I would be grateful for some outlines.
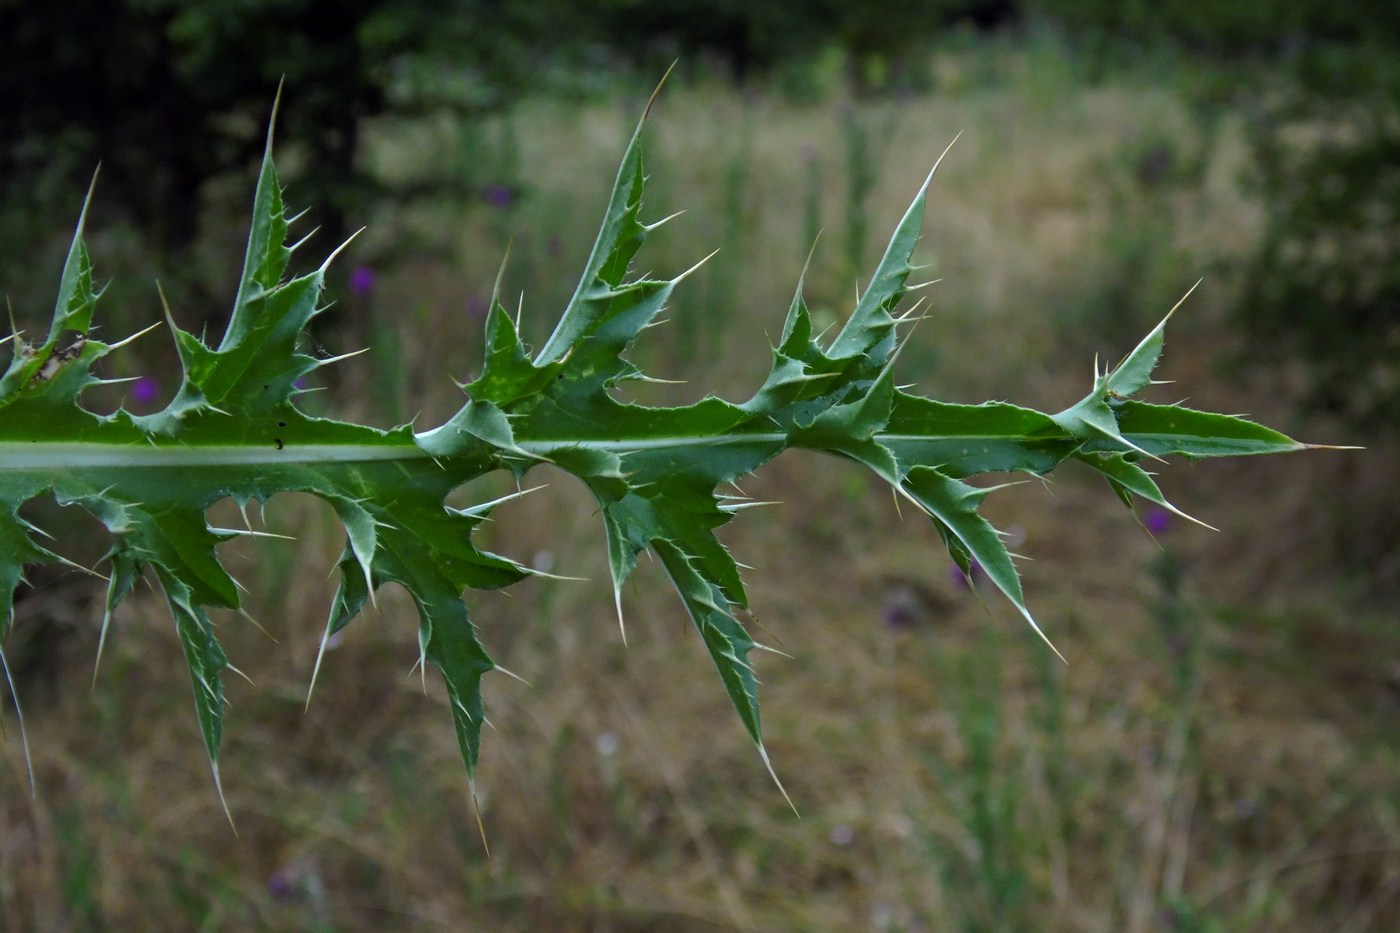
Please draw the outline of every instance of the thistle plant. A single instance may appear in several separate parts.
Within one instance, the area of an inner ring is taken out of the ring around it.
[[[666,279],[632,275],[633,260],[656,223],[642,222],[643,167],[640,124],[625,150],[603,223],[576,290],[542,347],[531,349],[496,294],[485,319],[484,359],[456,414],[435,428],[404,424],[390,429],[312,416],[298,403],[302,379],[333,362],[301,351],[307,325],[319,312],[328,259],[310,273],[289,277],[292,224],[273,165],[271,129],[257,185],[248,246],[231,318],[217,345],[179,327],[166,311],[183,371],[174,399],[158,412],[99,414],[84,405],[84,392],[104,382],[94,365],[141,335],[108,344],[98,338],[93,314],[100,296],[79,219],[46,338],[11,334],[12,360],[0,380],[0,637],[13,625],[13,595],[27,564],[64,560],[18,510],[39,495],[91,512],[110,532],[111,545],[99,567],[108,581],[98,658],[116,608],[144,576],[161,593],[175,624],[192,679],[195,708],[217,788],[224,701],[221,675],[233,669],[216,636],[210,610],[239,610],[239,589],[215,553],[219,542],[256,531],[211,527],[207,510],[225,498],[245,509],[280,492],[306,492],[330,503],[346,531],[339,577],[322,644],[350,623],[387,583],[401,584],[417,605],[420,664],[434,667],[443,679],[469,781],[474,781],[485,714],[480,682],[498,667],[478,640],[463,592],[507,587],[538,571],[478,547],[472,533],[504,499],[457,508],[444,504],[452,491],[490,472],[507,471],[517,480],[543,462],[576,476],[597,499],[621,627],[621,591],[642,551],[650,551],[672,581],[748,734],[771,773],[763,741],[746,592],[739,565],[714,532],[750,503],[733,484],[790,447],[818,450],[864,465],[931,520],[957,567],[992,584],[1043,638],[1024,598],[1013,556],[978,507],[994,488],[968,483],[976,474],[1018,472],[1041,477],[1070,460],[1098,472],[1130,509],[1135,498],[1175,512],[1146,468],[1173,454],[1190,458],[1294,451],[1308,446],[1242,418],[1138,401],[1162,350],[1165,319],[1115,368],[1094,371],[1092,390],[1077,405],[1054,415],[1006,403],[950,404],[906,392],[896,384],[894,361],[921,304],[904,308],[932,172],[920,188],[862,295],[834,335],[816,334],[798,283],[764,383],[744,402],[710,396],[691,405],[653,407],[620,400],[617,388],[646,377],[626,354],[690,272]]]

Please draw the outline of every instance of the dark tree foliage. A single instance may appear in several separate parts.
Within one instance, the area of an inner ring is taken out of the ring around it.
[[[546,49],[562,45],[569,28],[568,4],[490,2],[486,0],[239,0],[75,0],[53,4],[0,0],[0,201],[83,181],[101,160],[105,203],[119,203],[132,221],[167,248],[177,250],[194,236],[202,184],[221,173],[250,166],[260,151],[267,110],[280,80],[296,88],[283,111],[282,128],[316,153],[317,174],[308,180],[305,196],[328,207],[329,227],[367,191],[368,181],[355,167],[361,121],[392,108],[399,112],[448,106],[470,114],[497,107],[543,69]]]
[[[383,193],[359,167],[360,137],[367,117],[450,109],[467,118],[496,110],[557,74],[601,61],[646,69],[653,78],[676,55],[726,60],[736,78],[746,78],[782,61],[840,44],[859,56],[901,57],[940,26],[965,18],[993,19],[1014,9],[1010,0],[901,0],[878,7],[813,0],[758,4],[726,0],[683,0],[662,4],[632,0],[604,0],[594,7],[547,0],[72,0],[62,4],[0,0],[0,209],[9,227],[42,228],[53,208],[54,199],[82,186],[100,160],[104,211],[116,210],[172,258],[195,240],[204,184],[226,172],[250,170],[262,146],[261,128],[279,81],[293,88],[280,119],[285,135],[314,154],[315,174],[297,180],[299,196],[319,206],[316,220],[329,240],[344,234],[342,216],[363,213],[364,201]],[[7,254],[32,248],[19,238],[6,237]]]
[[[262,148],[261,127],[280,81],[291,87],[279,125],[317,168],[305,177],[289,171],[302,203],[318,204],[314,222],[327,242],[344,237],[346,216],[363,216],[375,197],[462,194],[484,179],[428,179],[390,191],[363,169],[362,136],[368,118],[450,111],[467,120],[498,111],[523,94],[568,85],[601,68],[641,70],[652,81],[677,56],[696,66],[721,60],[739,81],[832,46],[848,50],[857,82],[873,69],[898,84],[902,62],[941,28],[963,20],[992,23],[1015,12],[1014,0],[898,0],[875,7],[824,0],[795,0],[758,4],[727,0],[602,0],[593,7],[553,0],[74,0],[62,3],[0,0],[0,264],[16,271],[36,261],[70,220],[69,193],[82,188],[97,165],[102,164],[100,218],[109,229],[128,224],[168,259],[167,286],[179,304],[205,306],[212,321],[221,303],[205,292],[196,268],[180,261],[198,238],[208,181],[232,172],[250,173]]]
[[[1320,410],[1357,423],[1392,429],[1400,422],[1400,75],[1393,48],[1320,52],[1301,59],[1294,85],[1270,97],[1252,133],[1258,169],[1255,182],[1268,213],[1265,237],[1247,272],[1247,283],[1237,314],[1251,336],[1252,353],[1259,362],[1292,365],[1301,371],[1307,401]]]
[[[1074,36],[1147,46],[1170,43],[1202,54],[1268,56],[1291,53],[1300,47],[1317,43],[1350,43],[1373,38],[1378,30],[1395,36],[1400,16],[1382,14],[1387,4],[1373,0],[1252,0],[1230,3],[1201,3],[1196,0],[1021,0],[1017,5],[1022,14],[1032,14],[1054,21]]]
[[[319,205],[316,219],[330,239],[344,232],[339,217],[363,214],[364,201],[382,192],[359,167],[361,134],[367,117],[451,109],[468,117],[498,109],[552,75],[599,65],[639,67],[652,78],[676,56],[689,63],[719,60],[739,80],[831,47],[846,51],[856,85],[867,91],[898,88],[906,63],[919,60],[927,42],[955,24],[987,29],[1033,15],[1059,23],[1072,35],[1111,37],[1114,42],[1172,42],[1209,51],[1249,49],[1277,52],[1310,42],[1387,35],[1393,47],[1400,17],[1376,18],[1371,0],[1200,5],[1184,0],[903,0],[877,4],[806,0],[755,3],[738,0],[602,0],[590,6],[550,0],[74,0],[61,3],[0,0],[0,213],[11,230],[43,226],[57,198],[83,185],[100,159],[103,165],[102,210],[117,209],[171,256],[194,240],[205,183],[229,171],[250,171],[261,145],[261,127],[279,80],[294,88],[281,118],[287,136],[314,153],[315,175],[297,179],[299,197]],[[5,235],[5,252],[24,251],[27,237]]]
[[[985,29],[1010,21],[1017,12],[1016,0],[892,0],[874,5],[833,0],[789,0],[772,3],[755,3],[742,0],[673,0],[664,4],[646,0],[604,0],[597,7],[602,38],[632,61],[653,66],[667,57],[711,57],[724,61],[734,78],[741,81],[791,59],[809,57],[831,46],[844,50],[855,64],[875,55],[896,64],[927,45],[941,31],[966,22]]]

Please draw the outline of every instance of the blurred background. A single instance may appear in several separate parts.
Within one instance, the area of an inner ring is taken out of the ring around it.
[[[488,651],[531,684],[488,678],[489,730],[478,781],[491,854],[483,851],[442,691],[419,687],[413,607],[396,590],[334,643],[310,709],[302,711],[343,533],[321,503],[284,495],[267,504],[266,526],[298,540],[225,545],[260,630],[234,615],[218,620],[231,658],[257,685],[231,678],[221,774],[239,834],[230,831],[210,782],[174,629],[149,591],[122,607],[94,683],[102,584],[60,567],[33,570],[5,649],[24,705],[38,784],[32,798],[10,699],[0,751],[0,930],[1391,930],[1400,928],[1400,493],[1400,18],[1380,0],[1257,0],[1235,4],[1101,0],[929,0],[896,3],[488,0],[83,0],[60,4],[0,1],[0,284],[20,329],[42,328],[89,178],[102,165],[88,226],[108,341],[161,319],[158,281],[178,322],[217,333],[233,300],[258,158],[276,85],[285,79],[276,150],[289,204],[320,232],[296,255],[305,270],[364,224],[337,264],[315,352],[370,351],[336,369],[308,405],[383,426],[445,418],[477,363],[489,290],[510,243],[504,290],[536,342],[547,334],[582,268],[624,144],[658,76],[679,61],[646,131],[650,218],[685,210],[644,248],[643,267],[672,275],[719,247],[634,354],[651,374],[687,381],[656,398],[745,397],[759,382],[805,256],[820,234],[806,290],[819,320],[840,320],[935,157],[961,131],[931,190],[922,256],[941,280],[901,361],[903,380],[951,402],[1002,399],[1054,412],[1084,395],[1094,359],[1117,360],[1201,277],[1205,280],[1173,322],[1156,399],[1251,415],[1300,439],[1369,449],[1170,467],[1166,493],[1218,534],[1143,509],[1137,523],[1102,485],[1073,471],[996,493],[985,509],[1024,554],[1028,602],[1070,664],[1060,666],[995,596],[985,609],[926,527],[858,469],[799,452],[768,466],[744,491],[782,505],[743,514],[724,539],[747,564],[755,612],[790,658],[762,657],[766,742],[801,819],[773,788],[663,575],[644,565],[625,596],[631,646],[620,644],[594,505],[582,489],[540,469],[549,489],[502,509],[481,537],[491,549],[584,582],[541,580],[470,599]],[[158,332],[111,359],[106,375],[143,377],[101,404],[151,412],[174,393],[176,358]],[[39,502],[33,517],[90,567],[106,549],[95,521]]]

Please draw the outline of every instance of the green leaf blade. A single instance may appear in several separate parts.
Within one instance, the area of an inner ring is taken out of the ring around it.
[[[601,226],[578,286],[550,337],[535,358],[535,366],[540,367],[561,360],[606,312],[614,290],[621,284],[632,261],[646,237],[647,229],[639,220],[644,179],[640,138],[642,128],[639,124],[626,148]]]
[[[1120,431],[1131,444],[1155,456],[1180,455],[1193,458],[1271,454],[1299,451],[1308,447],[1281,433],[1241,417],[1198,411],[1178,405],[1156,405],[1138,402],[1127,402],[1117,407],[1117,419]],[[1096,445],[1086,445],[1087,450],[1097,449]]]
[[[756,675],[749,660],[749,653],[757,646],[730,608],[722,590],[694,568],[695,558],[670,541],[653,541],[653,548],[680,596],[708,651],[733,705],[750,737],[761,748],[763,744]]]
[[[84,208],[63,272],[50,333],[41,346],[14,339],[14,357],[0,380],[0,634],[4,635],[26,563],[63,559],[38,542],[20,510],[36,496],[81,506],[99,518],[112,537],[102,642],[118,605],[148,570],[160,584],[189,665],[200,729],[217,784],[224,701],[221,674],[228,666],[210,611],[239,607],[239,590],[218,557],[219,542],[253,530],[211,528],[208,511],[225,498],[243,507],[289,491],[310,494],[331,504],[345,529],[339,582],[312,677],[313,685],[327,645],[388,583],[403,586],[417,606],[420,660],[442,674],[468,778],[476,774],[486,713],[480,683],[496,666],[478,637],[463,592],[508,587],[531,575],[529,568],[480,548],[473,535],[497,501],[449,508],[454,491],[497,469],[518,479],[536,464],[550,463],[584,482],[600,505],[616,602],[643,549],[657,556],[698,631],[742,724],[767,764],[752,653],[757,646],[739,615],[750,605],[740,566],[716,533],[745,503],[727,489],[791,446],[816,450],[868,467],[928,514],[953,560],[967,573],[975,563],[1036,631],[1012,556],[979,507],[991,490],[965,481],[980,474],[1014,472],[1045,476],[1071,458],[1098,470],[1126,502],[1134,496],[1171,508],[1139,458],[1198,457],[1287,452],[1306,446],[1244,419],[1129,399],[1147,386],[1164,344],[1164,320],[1112,372],[1097,373],[1089,396],[1055,416],[1009,404],[952,405],[899,390],[893,373],[904,301],[928,198],[927,179],[897,226],[868,287],[829,347],[816,337],[799,282],[765,381],[742,405],[714,397],[674,408],[627,403],[618,388],[645,376],[627,354],[685,278],[631,277],[635,259],[651,227],[640,222],[645,180],[639,127],[627,145],[595,243],[576,290],[544,345],[534,356],[495,294],[487,316],[484,363],[461,408],[444,423],[421,431],[406,425],[387,430],[310,416],[298,406],[301,381],[325,362],[299,351],[320,304],[327,262],[304,276],[287,274],[295,247],[268,136],[233,314],[217,348],[169,322],[184,375],[171,403],[153,415],[95,414],[79,404],[96,362],[115,348],[90,338],[98,291],[83,236]]]

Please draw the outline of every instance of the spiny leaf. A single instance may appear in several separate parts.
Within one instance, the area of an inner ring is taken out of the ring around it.
[[[7,507],[0,511],[0,552],[5,558],[0,564],[0,639],[7,635],[13,622],[13,594],[17,587],[24,582],[24,567],[26,563],[38,563],[56,560],[56,555],[35,543],[30,533],[38,529],[17,514],[16,507],[7,503]],[[7,501],[15,488],[6,482]],[[28,494],[27,498],[39,494],[36,490]]]
[[[891,313],[907,291],[907,280],[914,268],[911,261],[922,228],[928,188],[939,165],[956,141],[956,136],[937,160],[898,226],[869,286],[831,347],[831,356],[838,357],[860,353],[869,354],[872,363],[883,364],[894,346],[891,339],[895,323]]]
[[[621,285],[633,259],[644,241],[648,230],[638,219],[644,181],[640,140],[643,123],[639,123],[625,151],[600,230],[576,290],[553,333],[536,356],[535,365],[543,366],[561,359],[608,315],[616,289]]]
[[[1094,454],[1080,452],[1076,457],[1103,475],[1128,507],[1132,507],[1132,496],[1139,496],[1188,520],[1214,530],[1208,525],[1184,513],[1168,502],[1150,474],[1139,465],[1127,459],[1127,455],[1120,453],[1101,452]]]
[[[968,573],[967,558],[975,560],[987,576],[1012,603],[1035,632],[1057,655],[1064,659],[1035,621],[1026,605],[1017,571],[999,533],[976,509],[991,490],[977,488],[943,475],[931,467],[916,467],[905,476],[901,489],[933,518],[946,543],[955,548],[964,573]]]
[[[477,637],[463,592],[508,586],[532,574],[528,567],[478,548],[472,536],[494,504],[448,508],[449,493],[495,470],[520,478],[538,463],[550,463],[583,481],[598,503],[619,615],[622,587],[645,549],[657,556],[709,653],[725,691],[768,770],[752,653],[757,646],[740,616],[749,603],[739,564],[715,534],[739,505],[722,491],[790,447],[810,448],[866,466],[928,514],[952,558],[966,573],[974,562],[1034,628],[1012,557],[978,507],[994,489],[968,481],[979,474],[1016,471],[1043,476],[1071,458],[1100,471],[1121,496],[1168,504],[1139,460],[1298,451],[1304,445],[1244,419],[1130,400],[1149,384],[1163,345],[1164,320],[1112,372],[1095,372],[1092,392],[1056,416],[1002,402],[954,406],[896,388],[895,357],[909,313],[896,313],[907,292],[932,172],[902,217],[868,286],[828,347],[814,333],[800,283],[790,305],[768,377],[742,405],[712,396],[678,408],[627,404],[613,394],[620,383],[645,377],[626,354],[686,277],[632,277],[633,264],[651,226],[641,220],[644,180],[640,124],[627,145],[597,238],[576,289],[543,347],[534,353],[494,294],[487,317],[484,362],[459,411],[439,426],[384,429],[310,416],[298,406],[298,381],[326,363],[299,351],[308,324],[318,313],[328,259],[308,274],[289,273],[296,246],[272,157],[271,130],[255,193],[248,247],[229,325],[215,347],[166,317],[182,366],[180,386],[161,412],[95,414],[81,404],[96,362],[131,339],[108,345],[91,338],[98,292],[82,232],[86,200],[62,275],[49,334],[40,344],[13,337],[13,358],[0,380],[0,636],[6,634],[26,563],[61,560],[19,510],[44,494],[93,513],[112,535],[101,644],[120,603],[148,571],[163,594],[186,656],[199,724],[216,784],[224,711],[222,672],[230,667],[209,610],[238,608],[239,593],[215,549],[231,533],[208,525],[207,509],[227,497],[241,507],[291,490],[329,501],[346,530],[338,585],[311,678],[314,686],[329,643],[387,583],[402,585],[417,606],[420,659],[441,673],[469,782],[474,780],[485,716],[480,682],[497,667]]]
[[[1233,456],[1289,452],[1306,449],[1308,445],[1300,443],[1278,432],[1241,417],[1197,411],[1180,405],[1159,405],[1131,401],[1115,406],[1120,432],[1135,446],[1154,456],[1182,455],[1191,458]],[[1088,444],[1084,449],[1098,449],[1100,445]]]
[[[1160,358],[1164,344],[1164,335],[1167,322],[1201,283],[1199,281],[1192,286],[1163,319],[1108,376],[1106,388],[1111,397],[1120,399],[1132,396],[1152,384],[1151,375]]]
[[[276,114],[280,104],[280,86],[273,107],[254,199],[253,215],[243,268],[230,321],[219,347],[220,352],[226,351],[243,343],[262,316],[260,303],[281,284],[291,253],[286,243],[288,227],[281,191],[272,159]]]

